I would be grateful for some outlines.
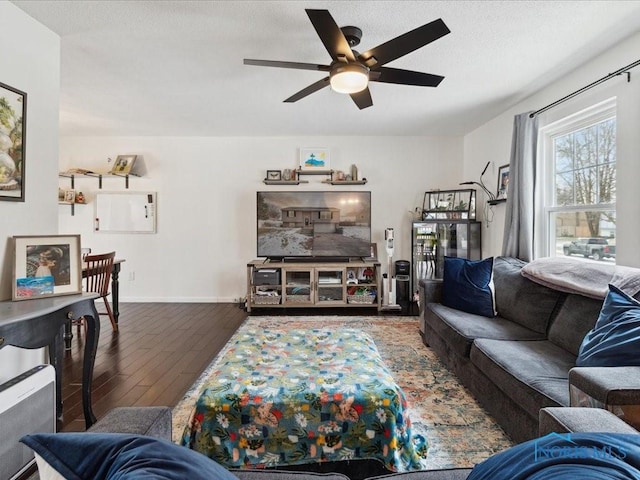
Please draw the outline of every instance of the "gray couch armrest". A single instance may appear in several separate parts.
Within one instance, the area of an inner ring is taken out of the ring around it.
[[[606,405],[640,405],[640,367],[574,367],[569,372],[569,382],[571,386],[580,390],[599,402]]]
[[[578,407],[545,407],[540,410],[539,415],[539,435],[543,436],[553,432],[559,433],[586,432],[631,433],[637,435],[638,431],[626,423],[610,411],[598,408]]]
[[[425,306],[429,303],[441,303],[442,289],[442,279],[421,279],[419,282],[419,290],[421,306]]]
[[[97,433],[124,433],[140,435],[146,435],[171,441],[172,437],[172,415],[170,407],[121,407],[113,409],[109,412],[87,431]]]

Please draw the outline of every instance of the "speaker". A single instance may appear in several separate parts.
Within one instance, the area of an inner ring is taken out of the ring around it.
[[[39,365],[19,375],[0,385],[0,479],[14,480],[29,469],[35,462],[33,451],[18,441],[25,435],[33,433],[54,433],[56,429],[56,414],[55,369],[50,365]]]

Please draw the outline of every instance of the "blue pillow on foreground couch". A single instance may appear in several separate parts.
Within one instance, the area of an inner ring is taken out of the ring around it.
[[[60,478],[56,472],[66,480],[114,480],[118,479],[197,480],[201,479],[238,480],[235,475],[204,455],[162,439],[138,435],[110,433],[59,433],[55,434],[34,434],[25,436],[21,440],[46,462],[47,466],[43,469],[41,461],[37,459],[41,480],[56,479]],[[56,470],[47,478],[42,475],[42,470],[49,470],[48,466]]]
[[[640,434],[592,433],[569,433],[565,434],[551,433],[546,436],[531,440],[494,455],[474,468],[466,480],[623,480],[640,479]]]

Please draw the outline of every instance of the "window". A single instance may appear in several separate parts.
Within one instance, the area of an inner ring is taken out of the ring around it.
[[[616,209],[616,125],[615,100],[609,100],[594,107],[562,120],[541,129],[542,192],[544,206],[539,216],[543,240],[540,245],[544,256],[564,255],[599,261],[603,260],[615,263]]]

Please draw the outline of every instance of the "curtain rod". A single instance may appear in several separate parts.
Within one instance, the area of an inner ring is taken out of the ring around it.
[[[560,104],[592,88],[612,78],[625,73],[627,74],[627,81],[630,82],[630,74],[629,70],[640,65],[640,60],[638,60],[598,80],[544,107],[530,114],[529,117],[531,118]]]

